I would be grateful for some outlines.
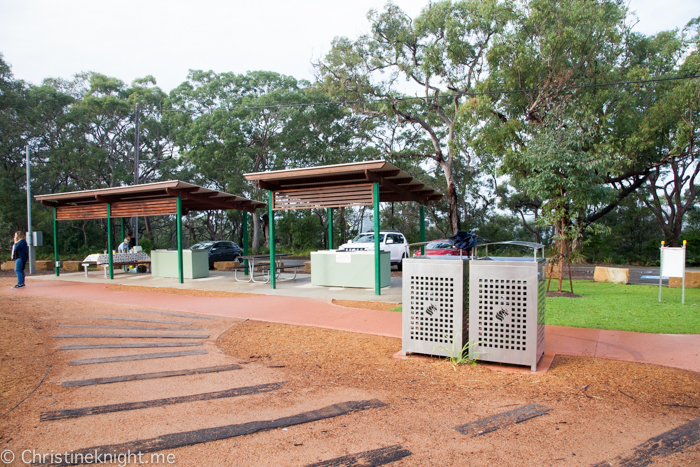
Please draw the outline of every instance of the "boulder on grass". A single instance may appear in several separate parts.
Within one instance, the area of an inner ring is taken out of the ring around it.
[[[214,262],[214,269],[218,271],[224,271],[230,268],[234,268],[240,266],[241,263],[238,261],[221,261],[217,262]]]
[[[15,263],[15,261],[5,261],[0,267],[0,269],[4,271],[14,271]]]
[[[82,267],[82,261],[63,261],[62,264],[64,271],[69,272],[76,272],[81,271]]]
[[[54,266],[54,261],[46,260],[37,260],[36,263],[36,270],[53,270]]]
[[[545,278],[550,279],[548,278],[559,279],[561,276],[562,263],[555,264],[550,263],[546,265],[545,270]]]
[[[306,274],[310,274],[311,272],[311,263],[310,261],[306,261],[303,266],[303,270],[302,272]]]
[[[685,271],[685,288],[700,288],[700,271]],[[669,280],[669,288],[682,288],[682,278],[670,277]]]
[[[620,284],[627,284],[629,281],[629,269],[618,268],[602,267],[596,266],[594,273],[594,282],[608,282]]]

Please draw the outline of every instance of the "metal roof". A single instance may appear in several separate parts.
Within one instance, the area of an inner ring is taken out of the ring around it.
[[[147,202],[159,199],[181,197],[184,211],[203,211],[208,210],[231,209],[252,212],[259,208],[265,207],[267,203],[251,200],[240,196],[206,188],[180,181],[174,180],[145,184],[99,189],[40,195],[35,196],[35,199],[49,206],[63,206],[70,205],[85,206],[126,201],[135,202],[140,201]]]
[[[335,188],[370,183],[380,183],[380,202],[405,201],[413,201],[423,204],[427,204],[441,199],[443,195],[392,164],[383,160],[361,162],[262,172],[243,174],[247,180],[256,181],[261,188],[273,191],[314,188],[331,190]]]

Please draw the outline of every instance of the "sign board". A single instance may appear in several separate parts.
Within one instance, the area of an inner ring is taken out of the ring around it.
[[[662,294],[661,290],[662,286],[662,278],[667,277],[682,278],[682,302],[684,305],[685,297],[685,273],[686,251],[686,242],[684,239],[683,243],[683,247],[665,247],[663,241],[660,250],[660,263],[659,286],[659,302],[661,302]]]
[[[686,254],[685,248],[680,247],[678,248],[661,248],[661,270],[660,275],[663,277],[676,277],[683,278],[685,270]]]

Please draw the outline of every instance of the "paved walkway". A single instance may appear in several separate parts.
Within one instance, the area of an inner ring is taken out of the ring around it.
[[[383,301],[381,302],[401,303],[402,277],[391,277],[391,286],[382,288],[381,295],[375,295],[375,289],[314,286],[311,282],[311,274],[298,273],[295,280],[286,280],[293,275],[289,273],[283,273],[284,280],[278,279],[275,290],[267,283],[238,282],[234,277],[234,271],[209,271],[209,277],[194,279],[185,279],[183,284],[179,283],[177,278],[167,278],[154,276],[150,274],[129,274],[117,269],[114,273],[114,279],[105,278],[101,272],[91,270],[87,278],[83,272],[63,273],[58,277],[51,275],[33,276],[38,279],[50,281],[78,282],[83,283],[157,287],[250,293],[268,295],[316,298],[333,298],[339,300]]]
[[[40,276],[30,281],[25,289],[11,292],[50,297],[87,300],[193,313],[317,327],[401,338],[401,313],[340,307],[332,304],[330,300],[288,296],[263,296],[231,298],[160,294],[148,292],[122,291],[107,289],[104,284],[51,280],[42,280]],[[586,356],[660,365],[700,372],[700,335],[682,335],[656,334],[551,326],[546,326],[546,354],[538,367],[538,372],[547,370],[555,354]]]

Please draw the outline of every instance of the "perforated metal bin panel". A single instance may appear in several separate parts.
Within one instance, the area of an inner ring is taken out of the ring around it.
[[[416,353],[448,357],[451,353],[456,354],[461,350],[468,333],[468,315],[469,273],[468,260],[455,259],[409,258],[403,259],[402,302],[402,353]]]
[[[534,372],[545,350],[544,344],[545,292],[544,275],[542,269],[543,261],[504,261],[472,260],[470,264],[470,269],[469,340],[476,343],[474,350],[479,353],[479,361],[485,361],[530,366]]]

